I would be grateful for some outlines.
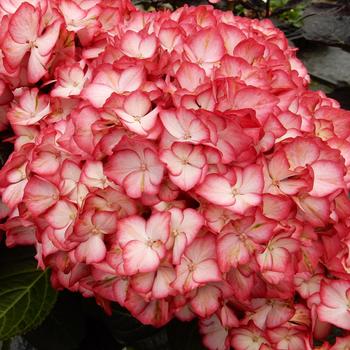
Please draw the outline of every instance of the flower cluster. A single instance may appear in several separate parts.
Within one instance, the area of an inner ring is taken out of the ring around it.
[[[3,226],[7,245],[35,244],[39,266],[52,268],[52,283],[57,289],[65,288],[93,298],[108,311],[110,302],[118,302],[145,324],[161,327],[174,317],[185,321],[198,317],[204,344],[210,349],[263,350],[311,350],[315,339],[324,340],[335,325],[345,331],[335,345],[323,344],[322,349],[342,350],[349,347],[350,315],[350,203],[347,192],[350,182],[350,112],[339,109],[339,104],[322,93],[308,90],[309,76],[282,33],[268,20],[260,21],[236,17],[208,6],[181,8],[174,12],[142,13],[125,0],[0,0],[0,101],[1,129],[9,122],[14,132],[14,151],[0,173],[1,217],[8,217]]]

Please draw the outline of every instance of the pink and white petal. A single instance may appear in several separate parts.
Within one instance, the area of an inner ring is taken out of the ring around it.
[[[261,193],[264,185],[262,170],[261,166],[257,165],[251,165],[243,169],[243,182],[241,186],[240,187],[239,191],[241,194],[256,193]]]
[[[99,108],[103,106],[108,98],[111,96],[114,91],[113,88],[104,84],[96,83],[92,83],[83,89],[81,96],[89,101],[94,107]]]
[[[350,330],[350,312],[348,309],[342,308],[334,308],[328,307],[324,305],[319,305],[317,308],[317,314],[320,320],[324,322],[328,322],[334,325],[347,330]]]
[[[225,50],[224,45],[222,38],[218,32],[217,28],[207,28],[201,30],[192,36],[190,36],[190,41],[186,47],[185,45],[185,51],[190,58],[193,54],[196,59],[195,63],[201,63],[205,62],[208,63],[212,63],[216,62],[220,60],[224,54]]]
[[[38,174],[43,176],[52,175],[56,173],[60,165],[59,158],[58,160],[57,155],[51,152],[46,152],[44,151],[39,153],[37,157],[31,162],[30,166],[33,171]]]
[[[175,177],[181,175],[182,170],[184,166],[183,162],[180,158],[176,156],[172,150],[165,150],[161,152],[160,156],[160,160],[164,163],[165,163],[170,173]]]
[[[48,59],[48,57],[41,56],[37,48],[32,48],[28,63],[28,81],[31,83],[35,83],[39,81],[46,73],[47,71],[45,67],[45,65]]]
[[[180,227],[182,231],[186,233],[187,240],[188,244],[192,243],[198,233],[205,222],[204,218],[198,211],[191,208],[186,208],[183,212],[183,219]]]
[[[322,198],[307,196],[299,198],[293,198],[299,207],[301,212],[304,219],[305,220],[316,226],[324,226],[329,220],[331,211],[330,208],[330,201],[326,198]]]
[[[219,300],[221,296],[221,291],[217,288],[213,286],[208,285],[198,288],[196,295],[190,302],[192,309],[199,317],[206,318],[210,316],[217,311],[220,305]]]
[[[171,217],[169,212],[163,212],[161,213],[156,213],[152,215],[149,219],[146,224],[146,230],[147,236],[153,240],[158,241],[158,240],[164,243],[168,240],[169,235],[170,231],[170,219]]]
[[[43,35],[36,40],[37,45],[40,56],[46,56],[50,54],[55,45],[59,35],[60,30],[61,22],[60,20],[56,20],[56,21],[46,28],[46,29]]]
[[[29,45],[19,44],[14,41],[10,39],[7,39],[3,44],[3,52],[5,60],[4,60],[11,68],[16,69],[20,64],[27,51],[29,51]]]
[[[260,205],[260,204],[262,200],[262,196],[258,194],[247,194],[239,195],[239,194],[235,196],[235,200],[236,199],[234,204],[230,206],[227,206],[227,209],[231,210],[235,213],[243,215],[250,207],[256,206]]]
[[[147,173],[149,178],[150,183],[155,186],[159,186],[161,183],[163,179],[164,170],[164,166],[159,159],[158,153],[157,153],[152,150],[148,148],[146,148],[144,152],[145,157],[145,161],[148,169]]]
[[[122,37],[120,44],[120,47],[124,54],[130,57],[140,58],[141,54],[140,49],[140,45],[142,38],[140,34],[134,31],[130,30],[128,30]]]
[[[34,175],[29,181],[25,189],[24,194],[24,200],[29,210],[35,215],[39,215],[41,214],[58,201],[59,196],[59,192],[56,186],[49,182]]]
[[[114,154],[109,160],[105,167],[105,174],[119,185],[122,185],[125,178],[131,173],[139,169],[141,165],[141,161],[137,153],[131,150],[123,150]]]
[[[183,137],[184,131],[182,125],[180,124],[175,111],[171,110],[166,110],[168,111],[161,111],[160,114],[160,118],[165,128],[171,135],[177,139],[181,139]]]
[[[28,181],[27,179],[11,184],[6,187],[3,191],[1,197],[2,197],[2,201],[11,209],[13,209],[23,200],[25,188],[26,188]],[[40,204],[45,206],[47,206],[42,203]]]
[[[214,204],[227,206],[235,204],[235,198],[232,191],[232,187],[227,179],[221,176],[214,174],[209,174],[205,179],[203,183],[196,189],[196,193],[198,194],[210,202]]]
[[[238,235],[234,234],[226,234],[218,240],[217,246],[217,250],[218,262],[221,272],[228,272],[232,267],[236,268],[238,264],[245,264],[249,259],[249,253],[245,247],[240,240]]]
[[[74,221],[77,215],[77,208],[71,203],[65,200],[59,200],[48,212],[45,216],[47,221],[53,228],[58,229],[64,228]]]
[[[314,177],[313,187],[310,193],[310,195],[318,197],[322,197],[330,194],[337,190],[345,188],[344,177],[344,169],[342,165],[334,161],[319,160],[311,165],[313,171]]]
[[[193,280],[198,283],[217,282],[222,280],[222,277],[216,261],[213,259],[208,259],[201,262],[197,265],[196,266],[193,273]]]
[[[103,171],[103,163],[100,161],[95,161],[87,160],[85,164],[84,165],[81,177],[81,182],[86,185],[90,187],[104,188],[106,185],[106,178]]]
[[[279,189],[285,194],[290,195],[294,195],[298,193],[301,189],[309,187],[308,186],[308,184],[306,180],[302,179],[286,179],[288,180],[281,181],[279,184]]]
[[[195,282],[193,279],[193,273],[189,271],[186,261],[185,262],[184,257],[181,261],[180,265],[177,265],[176,270],[176,278],[172,285],[173,288],[182,293],[185,293],[190,291],[198,287],[199,283]]]
[[[223,327],[217,315],[214,315],[209,318],[200,320],[199,326],[201,335],[203,336],[203,342],[206,347],[211,350],[230,350],[229,338],[227,329]]]
[[[12,17],[11,17],[9,25],[9,33],[12,39],[17,43],[21,44],[25,44],[28,42],[26,41],[33,42],[36,40],[39,29],[40,14],[38,10],[28,2],[23,2]]]
[[[132,93],[125,99],[124,104],[124,108],[126,113],[134,117],[142,117],[144,116],[150,111],[151,107],[151,102],[147,95],[145,93],[138,91],[136,91]]]
[[[172,260],[173,264],[177,265],[180,263],[181,259],[182,256],[186,248],[189,244],[187,241],[186,234],[184,233],[181,233],[177,234],[174,240],[173,251],[173,256]]]
[[[304,139],[300,137],[294,139],[292,143],[285,145],[285,153],[287,158],[290,165],[290,169],[293,170],[300,168],[303,168],[314,163],[318,159],[320,152],[319,146],[312,140]]]
[[[345,308],[348,302],[347,297],[348,290],[350,290],[350,281],[335,280],[328,283],[322,283],[321,286],[320,296],[322,304],[324,304],[329,307],[334,308]]]
[[[153,272],[149,272],[145,273],[139,273],[133,276],[131,280],[131,286],[136,292],[145,294],[150,292],[152,289],[155,277],[155,273]]]
[[[150,184],[148,180],[149,180],[148,175],[146,171],[135,171],[126,176],[126,177],[123,182],[123,186],[128,196],[135,199],[140,198],[143,194],[144,193],[151,194],[155,194],[156,192],[156,188]]]
[[[92,220],[92,224],[94,225],[105,234],[111,234],[116,232],[117,228],[117,216],[114,212],[104,211],[99,211],[93,216]]]
[[[147,242],[146,226],[146,222],[143,218],[139,216],[133,215],[119,221],[117,227],[118,227],[117,236],[120,246],[123,248],[131,241],[137,240]]]
[[[102,238],[98,235],[93,235],[86,241],[79,244],[75,251],[75,255],[76,259],[80,262],[84,262],[84,261],[88,264],[97,263],[103,261],[105,257],[106,253],[106,247],[104,243]]]
[[[154,33],[150,35],[148,34],[142,39],[140,43],[139,50],[142,55],[142,58],[146,58],[145,59],[153,57],[156,51],[157,47],[157,39]]]
[[[123,251],[124,268],[126,273],[129,275],[133,275],[137,273],[142,273],[155,271],[158,267],[160,262],[158,254],[146,243],[134,240],[129,242],[125,247]]]
[[[131,92],[135,91],[139,89],[143,83],[145,78],[145,72],[142,64],[137,66],[131,67],[126,69],[121,72],[120,77],[118,83],[118,87],[117,92],[122,93],[127,92]]]
[[[173,288],[169,285],[175,280],[176,276],[175,269],[171,266],[160,266],[157,272],[154,282],[152,290],[152,296],[157,299],[160,299],[168,297],[173,291]]]
[[[180,85],[183,89],[187,89],[189,91],[194,91],[196,88],[204,83],[206,77],[205,72],[203,69],[196,64],[189,62],[184,62],[177,71],[176,76],[178,80]]]
[[[182,169],[181,174],[174,176],[171,174],[169,174],[169,177],[174,184],[178,186],[181,190],[186,191],[188,191],[197,185],[197,184],[200,180],[202,176],[202,170],[192,166],[188,164],[185,164]]]

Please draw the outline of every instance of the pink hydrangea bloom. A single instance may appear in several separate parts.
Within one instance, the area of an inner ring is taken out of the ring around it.
[[[252,20],[216,10],[212,6],[184,7],[173,12],[145,13],[138,10],[127,0],[109,1],[52,0],[0,1],[0,131],[10,124],[14,132],[14,151],[0,172],[0,218],[7,218],[1,227],[6,233],[6,245],[28,244],[36,246],[38,263],[41,268],[51,267],[52,284],[57,288],[66,288],[97,299],[108,311],[110,302],[118,302],[143,323],[160,327],[176,317],[184,321],[199,317],[199,329],[206,347],[213,350],[269,350],[315,350],[313,339],[324,340],[334,325],[343,329],[344,335],[332,345],[325,342],[320,349],[349,349],[350,324],[350,202],[348,195],[350,184],[350,114],[322,92],[309,91],[310,78],[285,37],[269,20]]]

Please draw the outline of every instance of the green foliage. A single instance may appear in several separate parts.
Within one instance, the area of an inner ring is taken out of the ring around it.
[[[283,22],[284,22],[295,27],[301,27],[302,25],[303,13],[307,3],[307,1],[298,1],[291,6],[288,5],[292,2],[288,0],[271,0],[270,5],[270,10],[271,14],[276,13],[276,17]]]
[[[50,285],[49,275],[49,271],[42,271],[37,269],[32,250],[23,248],[17,248],[15,249],[0,249],[0,340],[5,340],[17,335],[25,333],[39,325],[47,316],[55,303],[57,294]]]

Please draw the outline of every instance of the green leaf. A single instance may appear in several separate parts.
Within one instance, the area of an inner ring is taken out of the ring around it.
[[[36,266],[36,262],[33,257],[33,249],[19,248],[14,249],[0,249],[0,340],[5,340],[17,335],[25,333],[39,325],[47,316],[55,303],[57,296],[57,292],[51,288],[48,270],[44,271],[38,270]]]

